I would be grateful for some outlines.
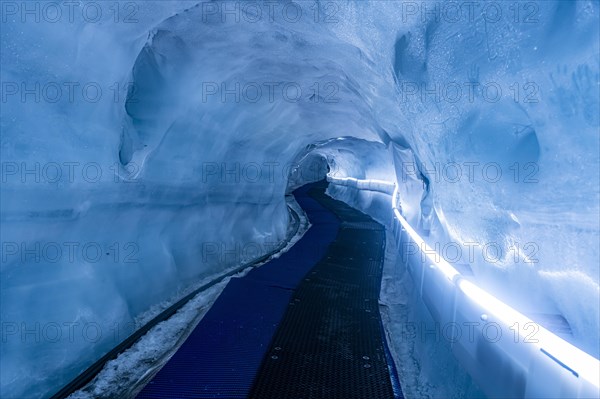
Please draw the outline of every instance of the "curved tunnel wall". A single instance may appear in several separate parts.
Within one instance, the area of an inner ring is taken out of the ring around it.
[[[2,36],[2,80],[6,83],[2,111],[2,241],[18,244],[2,250],[2,321],[15,329],[2,347],[2,393],[7,396],[42,395],[53,390],[113,344],[112,325],[133,326],[158,304],[175,296],[193,281],[221,270],[232,259],[201,264],[203,243],[235,244],[281,240],[288,220],[284,200],[290,169],[309,144],[337,137],[352,137],[378,143],[344,154],[342,145],[330,158],[361,177],[386,178],[395,173],[409,220],[434,242],[496,243],[504,253],[492,267],[476,258],[473,269],[494,290],[520,304],[550,300],[550,307],[567,317],[578,345],[598,357],[598,315],[589,304],[598,302],[598,156],[598,45],[597,2],[536,2],[532,20],[507,17],[509,10],[502,8],[499,20],[479,9],[456,20],[430,14],[410,13],[394,2],[349,2],[314,5],[300,2],[301,18],[256,18],[239,8],[238,18],[207,10],[207,3],[157,2],[136,4],[133,23],[116,22],[107,9],[97,24],[76,16],[75,21],[38,22],[25,18],[7,19]],[[21,89],[56,82],[101,89],[100,97],[77,90],[51,102],[41,88],[38,102]],[[26,327],[59,325],[61,335],[57,342],[21,340],[22,322]],[[64,255],[73,241],[80,245],[74,255],[49,262],[47,256],[22,256],[22,249],[58,244]],[[79,334],[70,342],[68,323],[100,327],[101,335],[93,339]],[[48,174],[49,166],[62,172],[60,179]],[[536,256],[527,248],[515,244],[533,243]],[[101,248],[100,256],[80,250]],[[475,167],[473,180],[466,175],[471,165]],[[339,193],[352,203],[352,192]]]

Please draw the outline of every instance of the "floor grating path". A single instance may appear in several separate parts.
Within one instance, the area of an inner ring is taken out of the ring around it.
[[[320,182],[299,188],[294,194],[313,225],[301,240],[282,256],[252,271],[244,277],[233,279],[186,341],[169,361],[140,393],[138,398],[305,398],[364,398],[373,399],[401,397],[400,391],[384,338],[378,306],[378,300],[384,256],[385,232],[382,226],[358,211],[325,195],[326,183]]]
[[[369,217],[343,203],[326,196],[322,186],[311,189],[310,194],[340,218],[341,224],[338,233],[325,255],[306,276],[295,291],[283,319],[279,325],[252,389],[250,398],[395,398],[389,371],[378,302],[385,249],[385,229]]]

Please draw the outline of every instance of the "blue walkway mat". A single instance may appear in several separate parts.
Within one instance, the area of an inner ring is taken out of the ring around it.
[[[324,191],[324,182],[299,188],[294,194],[298,202],[306,212],[313,225],[299,242],[280,257],[252,271],[243,278],[233,278],[195,329],[174,355],[139,394],[137,398],[245,398],[249,396],[251,388],[274,334],[290,303],[293,292],[303,278],[325,254],[338,233],[340,221],[336,216],[308,194],[310,190],[318,185]]]
[[[385,229],[366,215],[325,195],[322,189],[311,189],[311,195],[337,215],[342,221],[335,240],[330,244],[326,254],[294,290],[291,303],[278,327],[249,396],[253,399],[388,399],[401,398],[402,394],[385,339],[378,303],[385,252]]]

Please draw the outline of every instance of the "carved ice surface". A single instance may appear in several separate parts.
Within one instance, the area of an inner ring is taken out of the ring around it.
[[[522,312],[562,314],[572,328],[570,341],[594,356],[599,357],[599,95],[599,7],[597,1],[485,2],[456,3],[375,1],[274,3],[270,2],[85,2],[78,3],[2,2],[1,64],[2,96],[2,134],[1,397],[43,397],[52,394],[127,336],[156,304],[173,299],[191,285],[271,247],[284,238],[289,220],[284,197],[289,186],[322,177],[325,164],[337,175],[397,181],[406,219],[442,254],[450,241],[464,249],[456,263],[469,263],[481,285]],[[329,192],[383,219],[390,204],[378,196],[332,187]],[[317,167],[297,166],[309,157]]]

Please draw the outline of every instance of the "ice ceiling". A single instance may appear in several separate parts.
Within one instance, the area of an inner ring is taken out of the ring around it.
[[[288,222],[284,196],[294,164],[317,143],[327,143],[318,150],[338,175],[393,180],[400,184],[403,208],[408,220],[443,251],[449,241],[465,249],[459,261],[470,265],[484,286],[519,309],[563,314],[573,329],[573,343],[599,357],[599,80],[599,4],[593,1],[436,3],[380,1],[221,2],[156,1],[111,3],[2,3],[2,143],[1,385],[3,397],[44,396],[58,388],[126,336],[125,330],[154,306],[175,296],[196,280],[217,273],[240,258],[207,259],[202,252],[208,242],[228,249],[251,242],[263,247],[284,238]]]

